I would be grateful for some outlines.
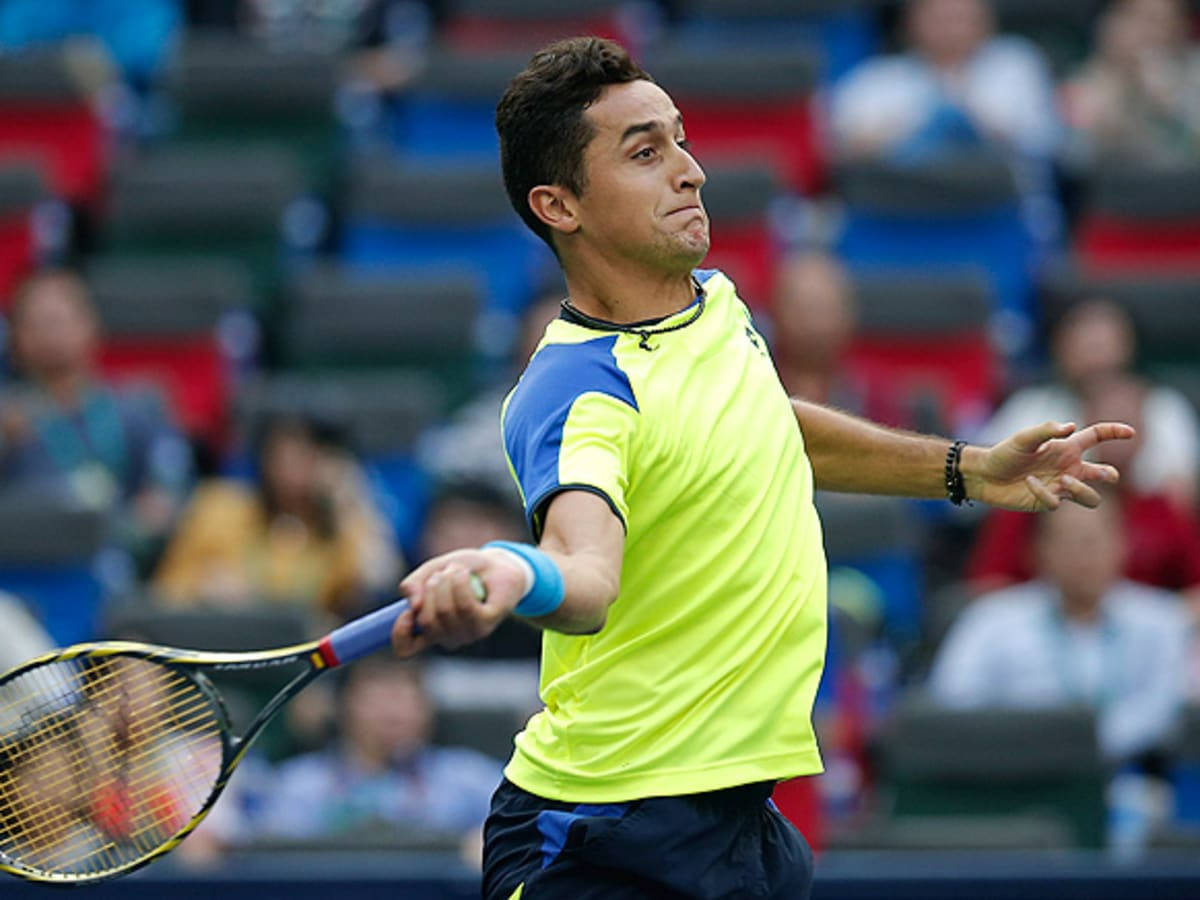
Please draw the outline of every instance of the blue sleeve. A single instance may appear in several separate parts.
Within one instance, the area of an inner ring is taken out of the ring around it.
[[[505,449],[525,504],[527,519],[535,539],[540,538],[544,508],[552,497],[566,489],[590,490],[602,496],[624,522],[627,514],[623,488],[628,476],[628,440],[638,408],[630,381],[612,353],[618,336],[613,335],[573,344],[550,344],[537,351],[506,405],[502,416]]]

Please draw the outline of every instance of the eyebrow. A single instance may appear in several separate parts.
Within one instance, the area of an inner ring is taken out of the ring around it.
[[[621,136],[619,144],[623,144],[630,138],[639,134],[664,130],[661,120],[653,120],[645,122],[639,123],[628,126]],[[682,126],[683,119],[681,114],[676,116],[674,124],[677,126]]]

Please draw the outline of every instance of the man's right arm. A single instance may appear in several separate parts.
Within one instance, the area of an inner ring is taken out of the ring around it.
[[[401,582],[400,589],[409,599],[412,608],[398,619],[392,633],[393,650],[401,656],[410,656],[434,644],[454,648],[483,638],[511,615],[525,594],[526,569],[511,552],[497,548],[460,549],[425,562]],[[605,499],[589,491],[565,490],[550,500],[539,550],[547,555],[562,575],[564,591],[562,603],[551,613],[527,620],[538,627],[574,634],[596,633],[604,626],[608,608],[618,594],[624,546],[624,527]],[[482,601],[472,587],[472,573],[483,582],[487,595]]]

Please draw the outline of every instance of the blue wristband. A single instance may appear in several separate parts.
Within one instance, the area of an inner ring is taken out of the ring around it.
[[[492,548],[502,549],[518,555],[530,565],[534,574],[533,585],[513,610],[516,614],[525,617],[535,617],[547,615],[557,610],[564,600],[565,587],[562,575],[556,563],[546,554],[530,544],[507,541],[493,541],[484,545],[483,549]]]

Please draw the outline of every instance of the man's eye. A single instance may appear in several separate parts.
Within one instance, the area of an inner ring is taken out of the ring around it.
[[[633,154],[633,158],[638,159],[648,159],[654,154],[654,148],[650,147],[645,147]]]

